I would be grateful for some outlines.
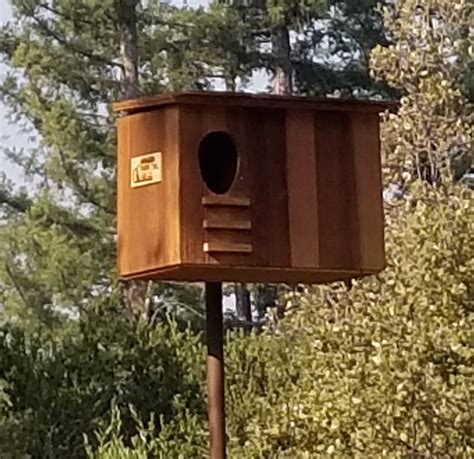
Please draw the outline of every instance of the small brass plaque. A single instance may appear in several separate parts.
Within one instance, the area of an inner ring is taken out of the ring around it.
[[[161,182],[162,180],[162,155],[161,151],[156,153],[152,153],[131,158],[131,187],[134,188],[145,186]]]

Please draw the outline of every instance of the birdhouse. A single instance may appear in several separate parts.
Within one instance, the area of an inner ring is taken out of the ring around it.
[[[196,281],[223,281],[305,283],[321,283],[364,276],[382,271],[385,263],[379,128],[379,113],[389,107],[382,102],[216,93],[181,93],[120,102],[113,108],[122,114],[118,122],[118,262],[120,276],[125,279],[150,279]]]

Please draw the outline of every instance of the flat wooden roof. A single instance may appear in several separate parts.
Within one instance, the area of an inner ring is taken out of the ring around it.
[[[281,96],[275,95],[220,92],[190,92],[172,93],[117,102],[113,104],[113,112],[125,112],[129,114],[152,110],[156,107],[171,105],[214,105],[281,109],[307,109],[329,111],[350,111],[381,112],[396,108],[397,103],[392,101],[348,99],[324,97]]]

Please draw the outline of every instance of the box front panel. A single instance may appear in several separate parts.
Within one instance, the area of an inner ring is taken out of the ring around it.
[[[178,167],[179,163],[178,150],[178,113],[176,108],[168,108],[124,117],[119,121],[118,136],[118,241],[119,271],[123,277],[179,263],[179,204],[178,200],[179,184]]]
[[[194,107],[182,106],[180,110],[181,148],[182,160],[181,217],[183,222],[182,249],[183,262],[233,266],[289,267],[288,230],[288,212],[286,178],[284,112],[272,110],[224,107],[203,105]]]

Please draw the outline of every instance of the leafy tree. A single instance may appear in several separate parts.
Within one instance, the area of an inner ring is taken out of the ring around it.
[[[372,57],[372,71],[375,77],[384,79],[392,86],[403,92],[398,114],[390,116],[385,126],[384,139],[386,145],[385,172],[388,180],[400,183],[407,189],[415,179],[422,178],[426,182],[439,185],[461,177],[472,162],[473,150],[473,107],[466,98],[465,76],[472,61],[470,48],[472,41],[468,31],[473,18],[472,4],[463,0],[452,2],[438,0],[429,4],[404,0],[385,10],[383,15],[394,45],[387,47],[376,47]]]

